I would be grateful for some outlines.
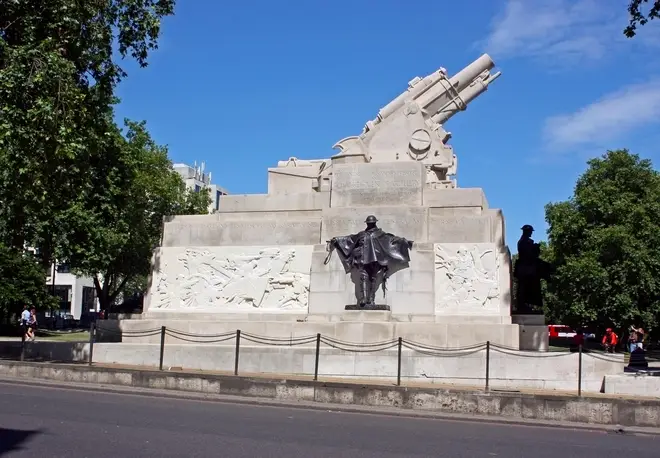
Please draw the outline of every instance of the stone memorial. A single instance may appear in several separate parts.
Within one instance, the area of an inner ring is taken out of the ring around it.
[[[335,146],[339,153],[327,159],[303,160],[292,157],[268,170],[268,194],[258,195],[228,195],[220,198],[219,211],[210,215],[172,217],[165,221],[162,244],[154,253],[153,272],[141,320],[122,320],[122,330],[151,329],[162,326],[186,332],[210,334],[240,330],[277,339],[320,334],[347,342],[370,343],[401,337],[439,347],[469,346],[487,341],[520,349],[523,326],[511,322],[511,257],[504,239],[504,219],[501,210],[489,208],[482,189],[457,187],[457,161],[445,123],[488,89],[501,72],[491,73],[495,63],[485,54],[451,77],[442,68],[427,77],[411,79],[406,90],[380,110],[376,118],[366,123],[361,133],[338,141]],[[363,231],[366,216],[377,215],[379,227],[402,240],[413,241],[407,265],[388,274],[387,291],[380,310],[346,310],[347,304],[355,304],[360,275],[348,275],[339,255],[328,258],[326,242]],[[156,336],[139,342],[158,342]],[[128,332],[123,341],[132,341]]]

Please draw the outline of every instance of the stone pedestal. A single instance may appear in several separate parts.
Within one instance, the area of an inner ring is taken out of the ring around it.
[[[162,247],[155,251],[153,275],[145,305],[145,319],[138,324],[125,324],[132,329],[166,324],[181,331],[206,334],[240,330],[270,337],[304,336],[319,333],[359,344],[404,337],[436,346],[462,347],[490,341],[517,348],[547,349],[547,340],[540,337],[541,324],[510,322],[510,254],[504,242],[504,225],[501,211],[489,209],[481,189],[433,189],[426,186],[426,168],[421,162],[409,162],[347,163],[333,165],[329,200],[321,198],[324,192],[299,193],[300,183],[294,184],[292,193],[257,196],[229,196],[221,198],[220,212],[209,216],[176,216],[165,223]],[[356,311],[364,322],[347,321],[345,306],[356,302],[357,275],[347,275],[336,253],[329,257],[325,242],[333,237],[360,232],[369,213],[375,215],[382,230],[414,241],[410,263],[388,276],[386,293],[378,289],[376,303],[389,307],[389,311]],[[369,316],[387,317],[376,324]],[[206,317],[201,324],[196,316]]]
[[[520,350],[548,351],[549,347],[549,334],[548,327],[545,323],[545,316],[541,314],[525,315],[519,314],[515,314],[511,317],[513,323],[518,324],[519,328],[519,333]]]

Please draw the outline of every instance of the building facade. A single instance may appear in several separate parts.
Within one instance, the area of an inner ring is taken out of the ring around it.
[[[198,166],[196,161],[193,166],[181,163],[173,164],[173,168],[182,178],[188,188],[196,192],[200,192],[204,189],[208,189],[211,199],[209,206],[209,213],[213,213],[219,209],[220,201],[220,197],[228,194],[227,190],[211,182],[212,177],[210,171],[208,174],[205,170],[205,163],[203,162]]]
[[[55,263],[50,270],[50,275],[46,277],[46,281],[59,299],[59,308],[52,313],[63,318],[72,318],[78,320],[84,315],[98,311],[98,303],[92,277],[79,277],[71,273],[69,266],[65,264]]]

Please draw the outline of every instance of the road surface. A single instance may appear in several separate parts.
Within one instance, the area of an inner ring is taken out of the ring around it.
[[[145,457],[312,458],[328,457],[357,458],[442,457],[601,458],[629,456],[648,458],[660,456],[660,437],[631,435],[563,429],[442,420],[261,406],[108,393],[0,383],[0,457],[88,457],[93,458]]]

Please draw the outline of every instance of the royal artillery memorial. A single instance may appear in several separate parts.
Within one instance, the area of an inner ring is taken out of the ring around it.
[[[400,95],[385,105],[358,135],[343,138],[335,144],[336,156],[305,161],[291,156],[268,169],[268,194],[223,196],[215,214],[171,217],[164,222],[161,246],[155,250],[148,293],[140,319],[120,320],[121,344],[96,345],[94,355],[99,361],[141,364],[158,359],[160,334],[143,335],[139,332],[164,327],[176,334],[166,335],[165,365],[214,370],[230,370],[234,363],[234,341],[219,337],[240,330],[244,336],[262,336],[240,344],[243,371],[306,374],[314,373],[314,342],[302,342],[319,334],[337,344],[337,348],[323,348],[319,373],[333,376],[388,377],[397,371],[397,348],[377,353],[349,353],[341,351],[341,343],[368,346],[401,338],[426,348],[461,349],[466,353],[440,359],[404,349],[402,377],[462,381],[483,375],[484,353],[469,350],[488,342],[510,351],[547,349],[547,330],[541,317],[512,317],[511,310],[511,256],[505,240],[505,220],[501,209],[490,208],[482,188],[461,188],[455,179],[460,155],[478,153],[453,150],[445,123],[463,111],[501,76],[489,55],[483,55],[451,77],[443,68],[427,76],[414,78]],[[331,253],[329,241],[362,231],[368,216],[374,215],[381,230],[411,242],[409,261],[388,272],[376,294],[377,309],[362,308],[355,302],[360,290],[359,274],[347,271],[341,257]],[[493,370],[500,370],[502,381],[512,373],[534,373],[539,387],[554,387],[547,380],[561,381],[574,376],[574,360],[562,374],[562,367],[539,351],[539,359],[491,355]],[[594,387],[608,367],[594,368]]]

